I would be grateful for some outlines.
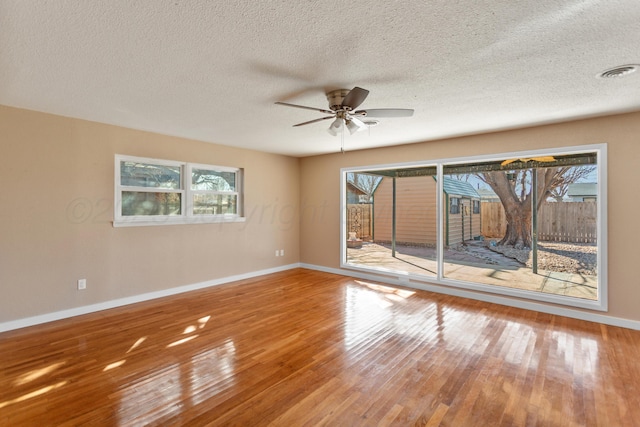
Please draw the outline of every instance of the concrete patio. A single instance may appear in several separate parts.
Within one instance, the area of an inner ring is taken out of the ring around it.
[[[539,270],[535,275],[532,270],[517,261],[478,245],[471,244],[462,250],[446,250],[444,257],[444,277],[457,280],[560,295],[591,300],[596,300],[598,281],[596,276]],[[435,248],[399,245],[396,246],[396,257],[393,256],[389,245],[364,242],[360,249],[347,249],[347,263],[357,266],[381,268],[387,270],[398,271],[435,278],[437,265]]]

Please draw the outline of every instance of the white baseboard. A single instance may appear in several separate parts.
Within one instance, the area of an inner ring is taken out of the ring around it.
[[[497,295],[478,293],[458,288],[431,285],[425,282],[401,281],[393,277],[327,267],[309,264],[301,263],[300,267],[308,269],[379,282],[418,289],[492,303],[566,317],[636,330],[640,330],[640,321],[615,317],[602,314],[543,304],[531,301],[510,298]]]
[[[300,267],[300,263],[297,263],[256,271],[188,285],[122,298],[89,305],[59,311],[0,323],[0,332],[8,331],[63,319],[91,313],[136,303],[155,299],[228,283]]]
[[[455,296],[551,314],[614,326],[640,330],[640,321],[620,318],[601,314],[542,304],[530,301],[519,300],[493,295],[477,293],[461,289],[436,286],[423,282],[418,283],[402,281],[387,276],[333,268],[303,263],[296,263],[274,268],[256,271],[164,290],[99,303],[30,317],[6,322],[0,324],[0,332],[4,332],[104,310],[196,290],[296,268],[303,268],[384,283],[405,287],[410,287]]]

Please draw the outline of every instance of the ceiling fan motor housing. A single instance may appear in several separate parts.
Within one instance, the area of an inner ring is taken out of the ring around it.
[[[335,111],[343,109],[342,103],[344,99],[350,91],[349,89],[337,89],[339,90],[334,90],[326,93],[327,98],[331,110]]]

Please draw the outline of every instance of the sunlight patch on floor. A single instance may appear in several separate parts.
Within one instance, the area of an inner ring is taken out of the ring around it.
[[[17,398],[8,401],[0,402],[0,409],[1,409],[12,404],[17,403],[39,396],[66,385],[69,381],[62,381],[55,384],[41,388],[32,392],[23,395]]]
[[[104,367],[103,372],[116,368],[123,365],[126,361],[126,359],[122,359],[122,360],[115,362],[112,363]]]
[[[184,343],[192,340],[198,337],[198,335],[193,335],[173,342],[167,345],[166,348],[168,348],[183,344]]]
[[[57,362],[42,368],[36,369],[21,375],[14,381],[14,385],[18,386],[23,385],[34,380],[43,376],[57,369],[67,362]]]

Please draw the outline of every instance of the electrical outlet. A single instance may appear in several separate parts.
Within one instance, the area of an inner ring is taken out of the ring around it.
[[[280,252],[280,256],[284,256],[284,249],[281,249]]]
[[[78,290],[82,290],[86,289],[86,279],[79,279],[77,282],[77,284]]]
[[[278,257],[279,256],[279,252],[276,248],[275,252],[275,256]]]

